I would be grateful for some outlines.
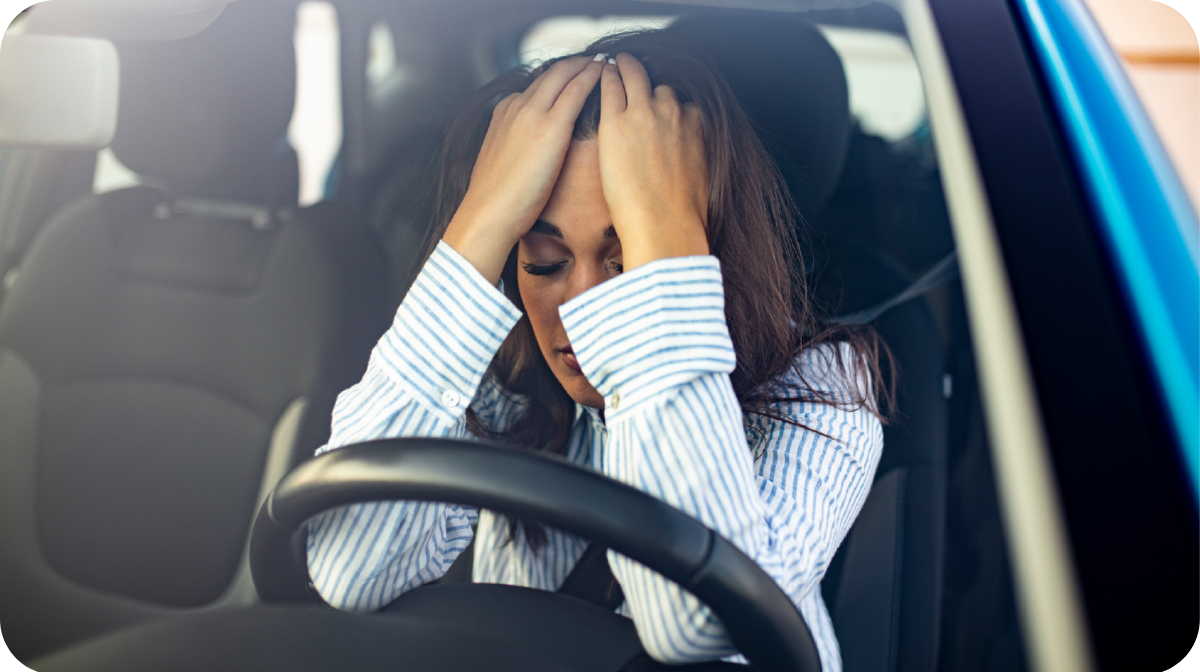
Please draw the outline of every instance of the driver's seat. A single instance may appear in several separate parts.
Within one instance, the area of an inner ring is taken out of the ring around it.
[[[884,430],[884,450],[869,497],[828,570],[821,589],[833,620],[846,672],[932,672],[937,666],[944,537],[947,427],[941,342],[929,306],[921,298],[893,308],[873,323],[894,354],[899,374],[896,420]],[[755,123],[786,178],[801,216],[810,222],[817,220],[838,184],[864,171],[845,164],[852,127],[845,76],[840,59],[818,29],[802,17],[774,15],[755,17],[715,13],[681,17],[671,28],[708,49]],[[844,313],[866,308],[901,292],[911,281],[908,271],[878,250],[867,245],[838,246],[838,222],[825,221],[825,236],[812,237],[823,246],[810,252],[826,261],[822,278],[836,277],[841,284],[833,308]]]

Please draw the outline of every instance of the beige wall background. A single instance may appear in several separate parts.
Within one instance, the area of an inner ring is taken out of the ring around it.
[[[1194,207],[1200,210],[1200,47],[1194,30],[1180,13],[1168,6],[1152,0],[1085,0],[1107,38],[1123,61],[1125,68],[1189,193]]]

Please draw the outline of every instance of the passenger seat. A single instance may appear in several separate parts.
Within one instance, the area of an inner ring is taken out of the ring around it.
[[[122,91],[114,154],[150,184],[81,199],[57,214],[31,246],[0,315],[0,623],[8,647],[23,661],[98,633],[185,610],[252,603],[256,600],[245,562],[246,542],[257,502],[287,470],[324,440],[334,395],[362,375],[371,346],[387,326],[383,256],[364,227],[326,215],[327,209],[296,209],[297,158],[284,139],[294,99],[293,7],[263,0],[240,0],[197,36],[176,41],[119,44]]]

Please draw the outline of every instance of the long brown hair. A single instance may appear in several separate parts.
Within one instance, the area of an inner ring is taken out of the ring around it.
[[[726,319],[738,362],[730,380],[744,413],[800,424],[776,410],[778,403],[800,401],[853,409],[866,408],[885,421],[891,408],[892,386],[882,378],[880,360],[891,356],[874,329],[824,324],[807,289],[800,219],[781,174],[727,82],[700,47],[664,31],[645,31],[604,37],[581,54],[629,52],[643,63],[653,86],[665,83],[674,89],[681,103],[695,103],[702,111],[705,148],[710,174],[707,236],[711,253],[720,260],[724,284]],[[523,397],[528,406],[503,432],[485,426],[468,410],[468,427],[477,435],[530,449],[565,454],[575,416],[575,404],[558,382],[540,352],[527,316],[523,317],[501,346],[488,371],[506,392]],[[430,252],[445,230],[463,198],[496,102],[508,94],[524,91],[554,60],[533,68],[520,67],[499,76],[466,101],[450,124],[441,152]],[[802,351],[822,343],[848,343],[854,361],[844,362],[841,347],[826,348],[834,372],[846,371],[850,379],[820,389],[810,384],[795,362]],[[574,140],[596,138],[600,115],[600,89],[598,85],[586,102],[575,124]],[[506,295],[524,312],[517,281],[515,249],[502,274]],[[527,539],[537,548],[545,535],[537,526],[526,525]],[[868,382],[871,394],[863,394],[863,382]],[[790,369],[797,373],[785,386]]]

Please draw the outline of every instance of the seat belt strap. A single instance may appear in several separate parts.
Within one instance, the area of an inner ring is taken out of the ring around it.
[[[474,538],[468,545],[456,558],[441,578],[436,581],[440,584],[447,583],[471,583],[473,574]]]
[[[918,297],[944,284],[957,277],[958,271],[956,252],[952,252],[937,263],[900,293],[882,302],[863,310],[832,318],[826,321],[831,324],[862,325],[872,322],[891,309],[908,301]]]
[[[564,581],[558,593],[581,599],[611,611],[619,607],[624,601],[624,594],[612,573],[607,558],[607,547],[592,541]]]
[[[624,593],[612,574],[607,559],[607,547],[593,542],[586,549],[557,592],[589,602],[608,610],[614,610],[624,602]],[[474,540],[456,559],[441,579],[436,583],[472,583],[472,574],[474,550]]]

